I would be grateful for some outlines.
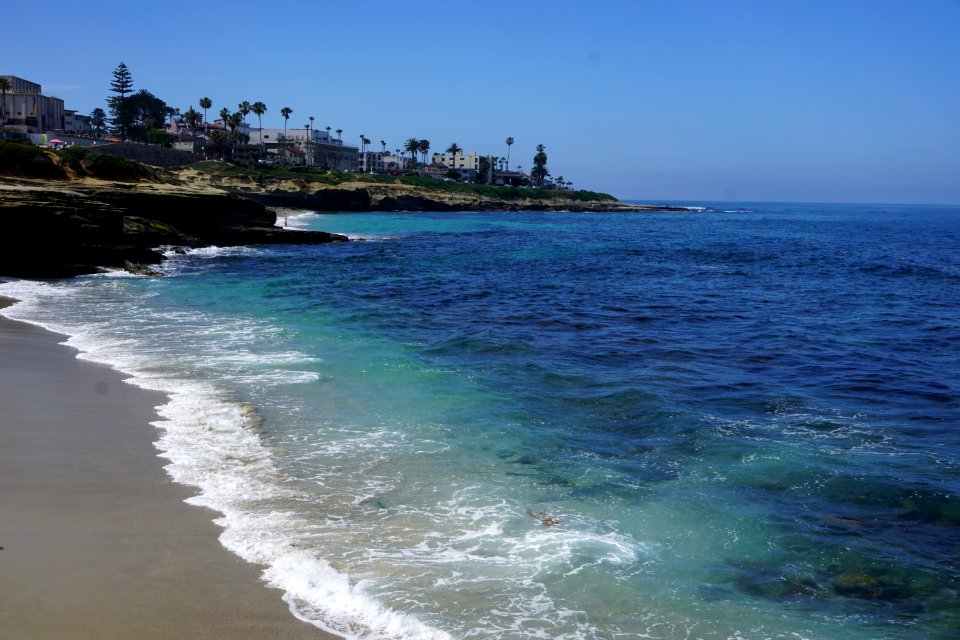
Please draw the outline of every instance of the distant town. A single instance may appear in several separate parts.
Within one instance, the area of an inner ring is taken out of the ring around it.
[[[268,106],[261,102],[240,102],[235,109],[220,107],[211,123],[207,114],[215,105],[207,96],[185,110],[172,108],[144,88],[134,92],[132,74],[123,62],[113,72],[112,95],[106,99],[110,114],[98,107],[88,116],[66,108],[63,99],[44,95],[41,84],[12,75],[0,75],[0,136],[8,140],[19,140],[46,147],[91,146],[133,141],[191,152],[201,159],[215,159],[246,163],[297,165],[312,169],[346,172],[427,176],[438,180],[496,185],[572,189],[572,182],[549,175],[545,145],[539,145],[527,171],[510,156],[514,139],[508,136],[502,143],[505,156],[481,155],[474,151],[466,152],[455,142],[431,155],[431,141],[413,136],[394,146],[359,133],[356,144],[344,139],[344,129],[316,125],[314,116],[306,116],[304,126],[290,126],[293,110],[286,106],[278,110],[284,118],[284,128],[258,127]]]

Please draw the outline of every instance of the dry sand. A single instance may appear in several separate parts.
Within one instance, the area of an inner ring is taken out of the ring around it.
[[[6,640],[284,639],[333,638],[291,615],[277,590],[268,589],[260,580],[258,568],[239,559],[219,545],[215,512],[184,504],[190,489],[171,483],[153,446],[155,408],[165,397],[124,383],[122,375],[107,367],[76,359],[74,351],[58,344],[64,337],[0,317],[0,616],[0,637]]]

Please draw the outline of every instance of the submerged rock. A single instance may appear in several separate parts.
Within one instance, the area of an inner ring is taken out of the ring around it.
[[[834,589],[838,595],[867,599],[879,599],[884,597],[884,583],[878,578],[869,574],[861,572],[850,572],[835,576],[832,582]]]
[[[163,275],[157,271],[133,262],[129,260],[125,260],[123,268],[128,272],[137,275],[149,276],[154,277]]]

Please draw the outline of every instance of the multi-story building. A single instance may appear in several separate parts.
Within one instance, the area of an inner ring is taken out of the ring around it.
[[[305,152],[305,162],[309,165],[345,171],[356,171],[360,165],[359,148],[355,145],[347,144],[333,136],[325,130],[302,128],[275,129],[267,128],[260,129],[252,128],[250,132],[250,144],[256,146],[262,144],[269,150],[286,147],[293,145]]]
[[[4,118],[4,126],[26,133],[44,133],[48,131],[64,129],[64,103],[62,99],[42,95],[42,85],[11,75],[0,76],[7,79],[12,87],[6,93],[0,113],[0,118]]]
[[[476,152],[471,152],[468,154],[457,153],[455,159],[453,154],[445,153],[433,153],[433,163],[440,163],[451,169],[471,169],[477,171],[480,169],[480,160],[482,156],[476,154]]]
[[[409,160],[409,159],[395,155],[389,152],[377,151],[368,151],[360,153],[358,164],[361,171],[376,173],[385,173],[393,171],[401,170]]]
[[[64,109],[64,123],[63,128],[64,132],[79,135],[88,134],[92,132],[92,126],[90,116],[79,114],[74,110],[68,110]]]

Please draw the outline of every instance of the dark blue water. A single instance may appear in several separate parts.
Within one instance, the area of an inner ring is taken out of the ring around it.
[[[235,527],[237,553],[272,565],[272,581],[286,589],[299,612],[336,630],[378,638],[449,633],[453,637],[678,638],[955,638],[960,633],[960,209],[953,207],[703,203],[704,212],[625,214],[344,214],[303,216],[296,223],[367,239],[346,245],[225,251],[174,259],[167,279],[88,279],[81,290],[158,316],[155,340],[143,352],[180,363],[199,348],[214,365],[186,367],[176,375],[214,385],[253,407],[263,419],[263,444],[278,449],[270,464],[299,497],[275,496],[239,510],[251,517]],[[272,532],[322,560],[344,580],[343,598],[370,598],[372,617],[407,613],[428,631],[360,621],[294,580],[304,578],[286,549],[244,553],[243,533],[262,531],[262,511],[277,512],[293,515]]]

